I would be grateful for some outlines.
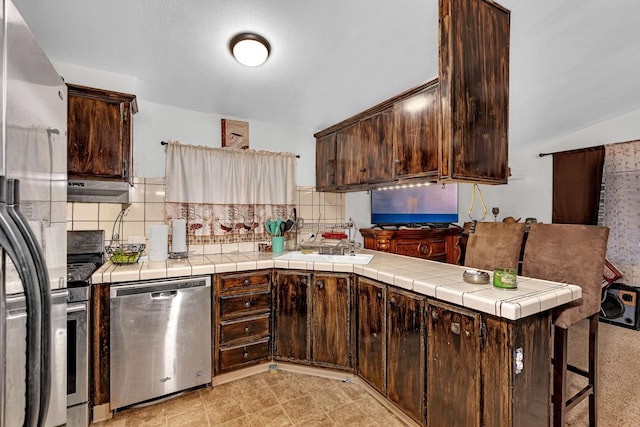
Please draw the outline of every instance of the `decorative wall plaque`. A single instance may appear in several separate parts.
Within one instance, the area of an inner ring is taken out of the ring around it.
[[[244,121],[240,121],[224,119],[221,119],[221,125],[222,147],[228,147],[232,148],[245,149],[249,148],[249,123]]]

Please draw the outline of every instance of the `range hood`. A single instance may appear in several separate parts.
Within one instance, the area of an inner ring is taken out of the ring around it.
[[[130,185],[128,182],[116,181],[92,180],[87,180],[69,179],[67,190],[67,201],[72,202],[97,203],[117,203],[126,204],[130,203],[129,198]]]

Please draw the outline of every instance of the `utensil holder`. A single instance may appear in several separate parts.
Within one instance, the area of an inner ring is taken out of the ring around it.
[[[273,236],[272,239],[272,253],[282,253],[284,250],[284,237],[282,236]]]

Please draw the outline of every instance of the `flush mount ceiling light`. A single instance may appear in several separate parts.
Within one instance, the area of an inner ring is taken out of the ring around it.
[[[230,40],[229,47],[234,58],[240,63],[246,66],[253,67],[262,65],[267,59],[270,53],[270,43],[263,37],[253,33],[239,33]]]

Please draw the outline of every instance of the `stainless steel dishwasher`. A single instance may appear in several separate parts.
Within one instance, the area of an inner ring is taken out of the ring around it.
[[[184,279],[140,282],[111,286],[110,293],[110,404],[112,410],[149,400],[211,382],[211,277],[194,277]]]

